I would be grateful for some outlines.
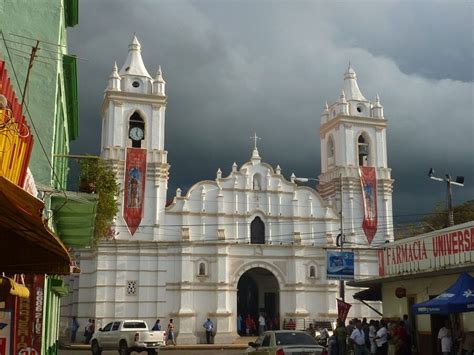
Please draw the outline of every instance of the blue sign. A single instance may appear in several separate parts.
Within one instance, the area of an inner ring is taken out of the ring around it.
[[[354,252],[327,251],[327,279],[348,280],[354,280]]]

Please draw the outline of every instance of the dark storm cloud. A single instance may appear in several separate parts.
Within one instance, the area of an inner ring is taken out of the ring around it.
[[[444,185],[428,180],[425,172],[434,166],[440,174],[466,175],[467,187],[455,190],[455,202],[461,202],[474,196],[473,129],[472,13],[469,2],[418,2],[354,2],[316,3],[287,1],[237,1],[155,2],[154,1],[80,1],[80,24],[70,32],[70,51],[89,60],[79,64],[81,136],[73,146],[74,153],[100,153],[100,116],[103,93],[115,59],[120,67],[125,59],[132,34],[136,32],[141,42],[145,65],[152,76],[161,63],[167,83],[168,105],[166,116],[166,145],[171,166],[170,194],[179,186],[186,189],[198,180],[213,178],[218,167],[227,175],[234,160],[240,165],[249,159],[251,152],[250,136],[255,132],[264,139],[258,144],[262,158],[273,165],[280,164],[284,174],[315,177],[320,173],[319,143],[319,117],[325,101],[332,102],[337,99],[343,83],[342,77],[350,59],[358,75],[359,86],[368,99],[380,94],[388,122],[388,146],[389,162],[395,182],[394,201],[395,214],[423,213],[445,198]]]

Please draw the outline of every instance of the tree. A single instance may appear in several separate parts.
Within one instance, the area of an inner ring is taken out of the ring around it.
[[[423,222],[427,225],[427,228],[431,227],[432,229],[436,230],[448,227],[447,216],[447,212],[442,204],[438,204],[433,210],[431,214],[423,218]],[[472,200],[456,206],[453,208],[454,220],[455,224],[460,224],[474,220],[474,200]]]
[[[448,218],[446,209],[443,203],[439,203],[434,208],[431,213],[424,217],[422,221],[403,225],[403,227],[397,229],[395,233],[395,240],[402,239],[441,229],[448,227]],[[474,200],[470,200],[453,208],[454,220],[455,224],[460,224],[474,220]]]
[[[115,172],[109,168],[104,161],[99,158],[95,159],[91,157],[86,159],[79,159],[80,174],[79,179],[79,191],[89,193],[94,193],[98,194],[98,202],[93,241],[94,246],[103,238],[107,239],[113,237],[115,233],[114,226],[114,219],[118,211],[118,204],[117,200],[120,191],[120,187],[116,180]]]

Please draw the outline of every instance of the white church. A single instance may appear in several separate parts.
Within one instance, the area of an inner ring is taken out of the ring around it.
[[[101,112],[102,122],[101,155],[115,170],[122,189],[116,221],[116,239],[101,242],[97,248],[77,251],[81,274],[69,277],[70,295],[62,301],[62,315],[65,327],[75,315],[83,326],[90,317],[96,319],[97,329],[115,319],[145,319],[151,327],[156,319],[161,319],[163,327],[172,317],[176,326],[178,344],[202,343],[204,332],[202,323],[210,317],[216,326],[215,343],[231,343],[237,336],[237,314],[256,316],[260,311],[283,320],[334,321],[337,317],[336,299],[339,295],[339,282],[326,277],[326,250],[337,250],[336,238],[340,231],[341,184],[345,241],[344,249],[353,251],[356,278],[378,275],[377,253],[370,246],[361,227],[365,215],[359,166],[373,167],[376,174],[376,208],[378,227],[372,245],[393,239],[392,216],[392,186],[391,171],[387,166],[386,122],[378,96],[372,103],[364,97],[358,86],[354,70],[350,67],[344,75],[343,87],[338,100],[323,109],[320,126],[321,154],[321,172],[317,189],[299,185],[292,173],[287,179],[282,168],[265,163],[255,143],[248,162],[238,167],[229,156],[229,171],[226,175],[217,166],[215,179],[197,182],[185,193],[178,189],[171,204],[166,204],[169,169],[165,147],[165,117],[167,100],[161,67],[153,78],[142,61],[140,44],[135,36],[129,47],[127,59],[119,71],[116,65],[108,81]],[[376,313],[351,298],[358,289],[346,287],[345,301],[353,304],[349,317],[360,316],[374,317]]]

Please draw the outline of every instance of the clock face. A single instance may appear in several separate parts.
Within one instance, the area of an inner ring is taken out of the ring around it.
[[[134,127],[130,129],[129,135],[132,140],[138,141],[143,139],[144,135],[143,129],[139,127]]]

